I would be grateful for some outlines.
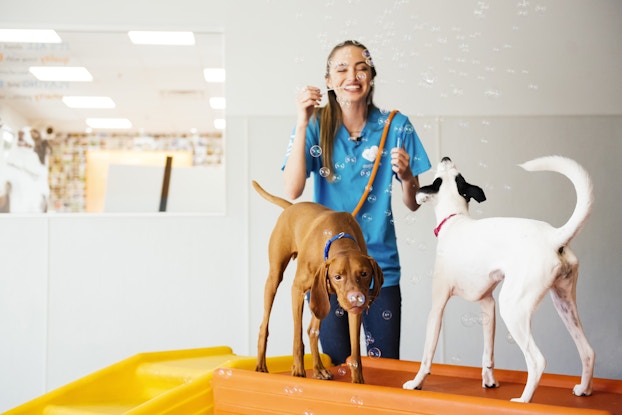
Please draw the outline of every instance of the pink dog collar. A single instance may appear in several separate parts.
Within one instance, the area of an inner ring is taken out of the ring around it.
[[[451,218],[457,214],[455,213],[453,214],[452,214],[443,219],[439,224],[434,230],[434,235],[437,237],[443,225]]]

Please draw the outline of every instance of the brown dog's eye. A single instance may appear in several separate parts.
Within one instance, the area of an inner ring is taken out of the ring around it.
[[[362,278],[366,278],[370,275],[366,272],[362,272],[361,275]]]
[[[338,274],[337,274],[333,276],[333,279],[336,281],[340,281],[342,278],[342,276]]]

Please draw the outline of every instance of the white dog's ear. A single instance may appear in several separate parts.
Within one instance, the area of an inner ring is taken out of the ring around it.
[[[443,180],[440,177],[435,179],[431,185],[424,186],[419,189],[416,193],[416,200],[419,205],[427,202],[430,198],[438,193]]]
[[[467,203],[469,202],[471,198],[475,199],[479,204],[487,199],[483,191],[480,187],[468,183],[460,173],[456,178],[456,182],[459,193],[466,199]]]

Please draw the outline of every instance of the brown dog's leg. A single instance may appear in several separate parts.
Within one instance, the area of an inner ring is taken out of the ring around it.
[[[330,371],[326,369],[321,360],[320,355],[318,342],[319,338],[320,324],[320,320],[318,319],[312,314],[310,323],[308,331],[310,342],[310,347],[313,360],[314,372],[314,377],[317,379],[328,380],[333,379],[333,375]]]
[[[293,360],[292,374],[293,376],[304,377],[306,376],[304,365],[304,353],[303,330],[302,323],[303,317],[304,297],[305,291],[300,288],[296,282],[297,281],[301,281],[302,279],[298,274],[298,269],[292,288],[292,307],[294,326]]]
[[[255,370],[258,372],[268,372],[266,361],[266,354],[267,342],[269,334],[269,320],[273,304],[278,287],[283,277],[283,273],[278,271],[271,271],[266,281],[264,289],[264,308],[263,319],[260,328],[258,338],[258,345],[257,362]]]
[[[360,335],[362,316],[361,314],[355,314],[349,313],[348,315],[349,329],[351,345],[351,355],[348,357],[347,362],[351,372],[352,383],[364,383],[361,360],[360,345]]]

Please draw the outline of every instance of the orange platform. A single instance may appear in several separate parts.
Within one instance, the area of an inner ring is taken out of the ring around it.
[[[481,388],[481,368],[436,364],[432,365],[432,372],[421,391],[403,390],[402,383],[413,378],[419,367],[419,362],[402,361],[364,357],[363,362],[365,385],[352,384],[347,366],[330,367],[336,379],[329,381],[312,379],[312,371],[307,371],[307,378],[292,377],[288,372],[281,372],[283,365],[270,369],[274,374],[257,373],[253,371],[233,366],[216,370],[212,382],[214,397],[214,415],[246,414],[251,415],[284,414],[311,415],[330,414],[346,415],[351,414],[379,415],[383,414],[467,415],[534,414],[622,415],[622,380],[594,379],[593,394],[588,397],[577,397],[572,394],[572,389],[580,378],[572,376],[544,374],[530,404],[510,402],[511,398],[520,396],[526,382],[526,373],[518,371],[494,370],[501,387],[494,389]]]

